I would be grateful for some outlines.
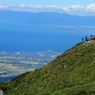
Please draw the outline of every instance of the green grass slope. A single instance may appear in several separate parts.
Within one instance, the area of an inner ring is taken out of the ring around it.
[[[45,65],[39,69],[37,69],[37,70],[25,73],[10,81],[6,82],[2,82],[0,83],[0,87],[4,92],[5,94],[3,95],[87,95],[95,95],[95,43],[92,42],[88,44],[80,43],[76,45],[72,48],[66,51],[51,62],[49,64]]]

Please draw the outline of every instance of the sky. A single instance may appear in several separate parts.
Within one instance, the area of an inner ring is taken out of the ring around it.
[[[18,5],[22,4],[31,5],[29,4],[34,5],[55,5],[55,4],[63,6],[74,5],[82,5],[86,6],[90,4],[94,4],[95,2],[95,0],[85,0],[87,1],[81,0],[0,0],[0,2],[8,5]]]
[[[77,15],[95,15],[95,0],[85,0],[87,1],[81,0],[0,0],[0,10],[7,10],[18,11],[22,11],[37,12],[54,12],[65,13]]]

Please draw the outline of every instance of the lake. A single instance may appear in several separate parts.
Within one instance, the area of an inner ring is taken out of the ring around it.
[[[81,38],[83,37],[92,35],[95,31],[87,30],[82,30],[68,29],[58,28],[52,25],[48,25],[34,24],[28,24],[12,21],[14,22],[6,21],[0,21],[0,51],[21,51],[19,52],[25,51],[23,52],[29,51],[27,52],[32,51],[44,51],[48,50],[59,51],[64,51],[72,47],[76,44],[80,42],[81,42]]]

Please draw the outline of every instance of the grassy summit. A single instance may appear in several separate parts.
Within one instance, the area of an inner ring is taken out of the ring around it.
[[[76,45],[72,48],[66,51],[51,62],[49,64],[45,65],[39,69],[37,69],[37,70],[25,73],[10,81],[6,82],[1,82],[0,84],[0,88],[4,91],[5,95],[84,95],[86,94],[91,95],[95,95],[95,43],[92,41],[88,42],[90,43],[80,43]]]

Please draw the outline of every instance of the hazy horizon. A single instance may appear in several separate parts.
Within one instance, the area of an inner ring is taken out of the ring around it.
[[[46,1],[40,0],[41,1],[37,0],[33,1],[26,0],[28,1],[24,0],[23,1],[15,0],[14,1],[10,0],[6,1],[8,0],[0,0],[0,10],[6,10],[21,11],[25,11],[37,13],[38,12],[54,12],[63,13],[67,13],[73,15],[82,15],[80,16],[87,15],[91,15],[95,16],[95,4],[94,0],[86,0],[86,3],[85,1],[77,0],[78,1],[74,0],[70,1],[71,0],[67,1],[65,0],[61,0],[57,1],[59,0],[55,0],[49,1],[51,0]]]

